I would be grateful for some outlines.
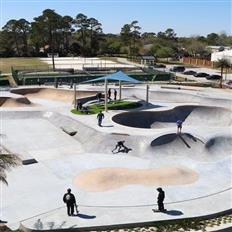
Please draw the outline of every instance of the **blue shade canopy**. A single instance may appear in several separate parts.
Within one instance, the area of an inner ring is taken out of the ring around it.
[[[128,75],[121,71],[118,71],[118,72],[104,76],[104,77],[97,78],[90,80],[82,82],[83,83],[87,83],[99,81],[112,80],[117,81],[121,81],[135,83],[141,83],[141,82],[135,79],[128,76]]]

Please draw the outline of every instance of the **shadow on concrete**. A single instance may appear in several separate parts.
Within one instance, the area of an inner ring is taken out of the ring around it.
[[[168,210],[161,213],[164,213],[168,215],[174,216],[178,216],[183,215],[183,212],[178,210]]]
[[[166,134],[159,137],[155,139],[151,142],[151,146],[153,147],[155,146],[159,146],[167,144],[172,142],[178,139],[182,142],[189,148],[192,148],[187,140],[194,141],[196,144],[196,142],[200,142],[204,143],[202,141],[192,135],[188,133],[183,133],[179,134],[173,133],[169,133],[171,134]]]
[[[125,148],[119,150],[115,152],[111,152],[114,154],[123,153],[127,153],[133,150],[130,148],[125,147]]]
[[[43,228],[44,227],[42,222],[41,219],[38,219],[34,225],[34,228],[38,230],[42,230]]]
[[[55,224],[53,221],[51,222],[47,222],[47,227],[48,225],[50,231],[51,230],[54,228]]]
[[[179,137],[188,148],[192,148],[191,147],[183,137],[181,134],[178,134]]]
[[[90,215],[83,214],[77,213],[79,214],[73,215],[84,219],[94,219],[97,217],[93,215],[92,216]]]
[[[113,125],[101,125],[101,127],[113,127]]]
[[[66,221],[64,221],[57,227],[60,229],[64,228],[63,227],[66,223]]]

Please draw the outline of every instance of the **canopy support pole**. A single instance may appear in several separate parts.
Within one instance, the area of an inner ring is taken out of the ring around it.
[[[149,100],[149,85],[146,85],[146,103],[148,106]]]
[[[105,77],[105,111],[106,113],[108,111],[107,106],[107,101],[108,95],[107,97],[108,93],[108,92],[107,88],[108,90],[107,86],[108,82],[107,84],[107,80]]]
[[[77,94],[76,93],[76,82],[74,85],[74,102],[73,100],[74,104],[74,105],[75,110],[77,106],[76,101]]]
[[[121,89],[122,91],[121,87],[122,89],[121,81],[119,81],[119,99],[120,101],[122,96],[122,92]]]

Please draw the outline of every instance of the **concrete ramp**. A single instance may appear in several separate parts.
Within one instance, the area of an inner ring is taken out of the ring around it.
[[[185,125],[193,125],[197,126],[201,125],[220,126],[228,126],[232,124],[231,111],[224,108],[218,107],[199,106],[193,105],[186,105],[184,106],[179,106],[174,108],[170,110],[160,111],[138,111],[121,113],[116,115],[112,117],[112,120],[117,123],[126,126],[140,128],[160,128],[174,126],[177,120],[183,120]]]
[[[210,139],[209,139],[205,145],[205,148],[208,153],[212,155],[210,156],[216,156],[220,157],[224,153],[228,155],[231,155],[232,153],[232,137],[230,136],[225,136],[221,135],[223,136],[217,136]]]

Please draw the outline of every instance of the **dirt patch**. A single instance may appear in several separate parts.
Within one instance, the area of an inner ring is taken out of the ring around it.
[[[30,100],[24,97],[20,98],[13,98],[7,97],[4,97],[0,98],[0,107],[33,107],[38,106],[38,105],[31,103]]]
[[[69,90],[48,88],[26,88],[24,89],[16,89],[11,91],[12,93],[19,94],[26,96],[28,98],[36,98],[52,100],[57,101],[68,102],[72,102],[74,97],[74,92],[73,90]],[[77,89],[77,98],[89,96],[96,95],[97,92],[93,91],[78,91]]]
[[[198,178],[198,174],[192,170],[184,167],[166,166],[168,167],[164,167],[155,169],[141,169],[119,168],[102,168],[86,171],[80,174],[74,178],[74,184],[78,187],[90,192],[107,191],[112,190],[128,185],[160,185],[158,186],[167,185],[180,185],[189,184],[195,182]]]

